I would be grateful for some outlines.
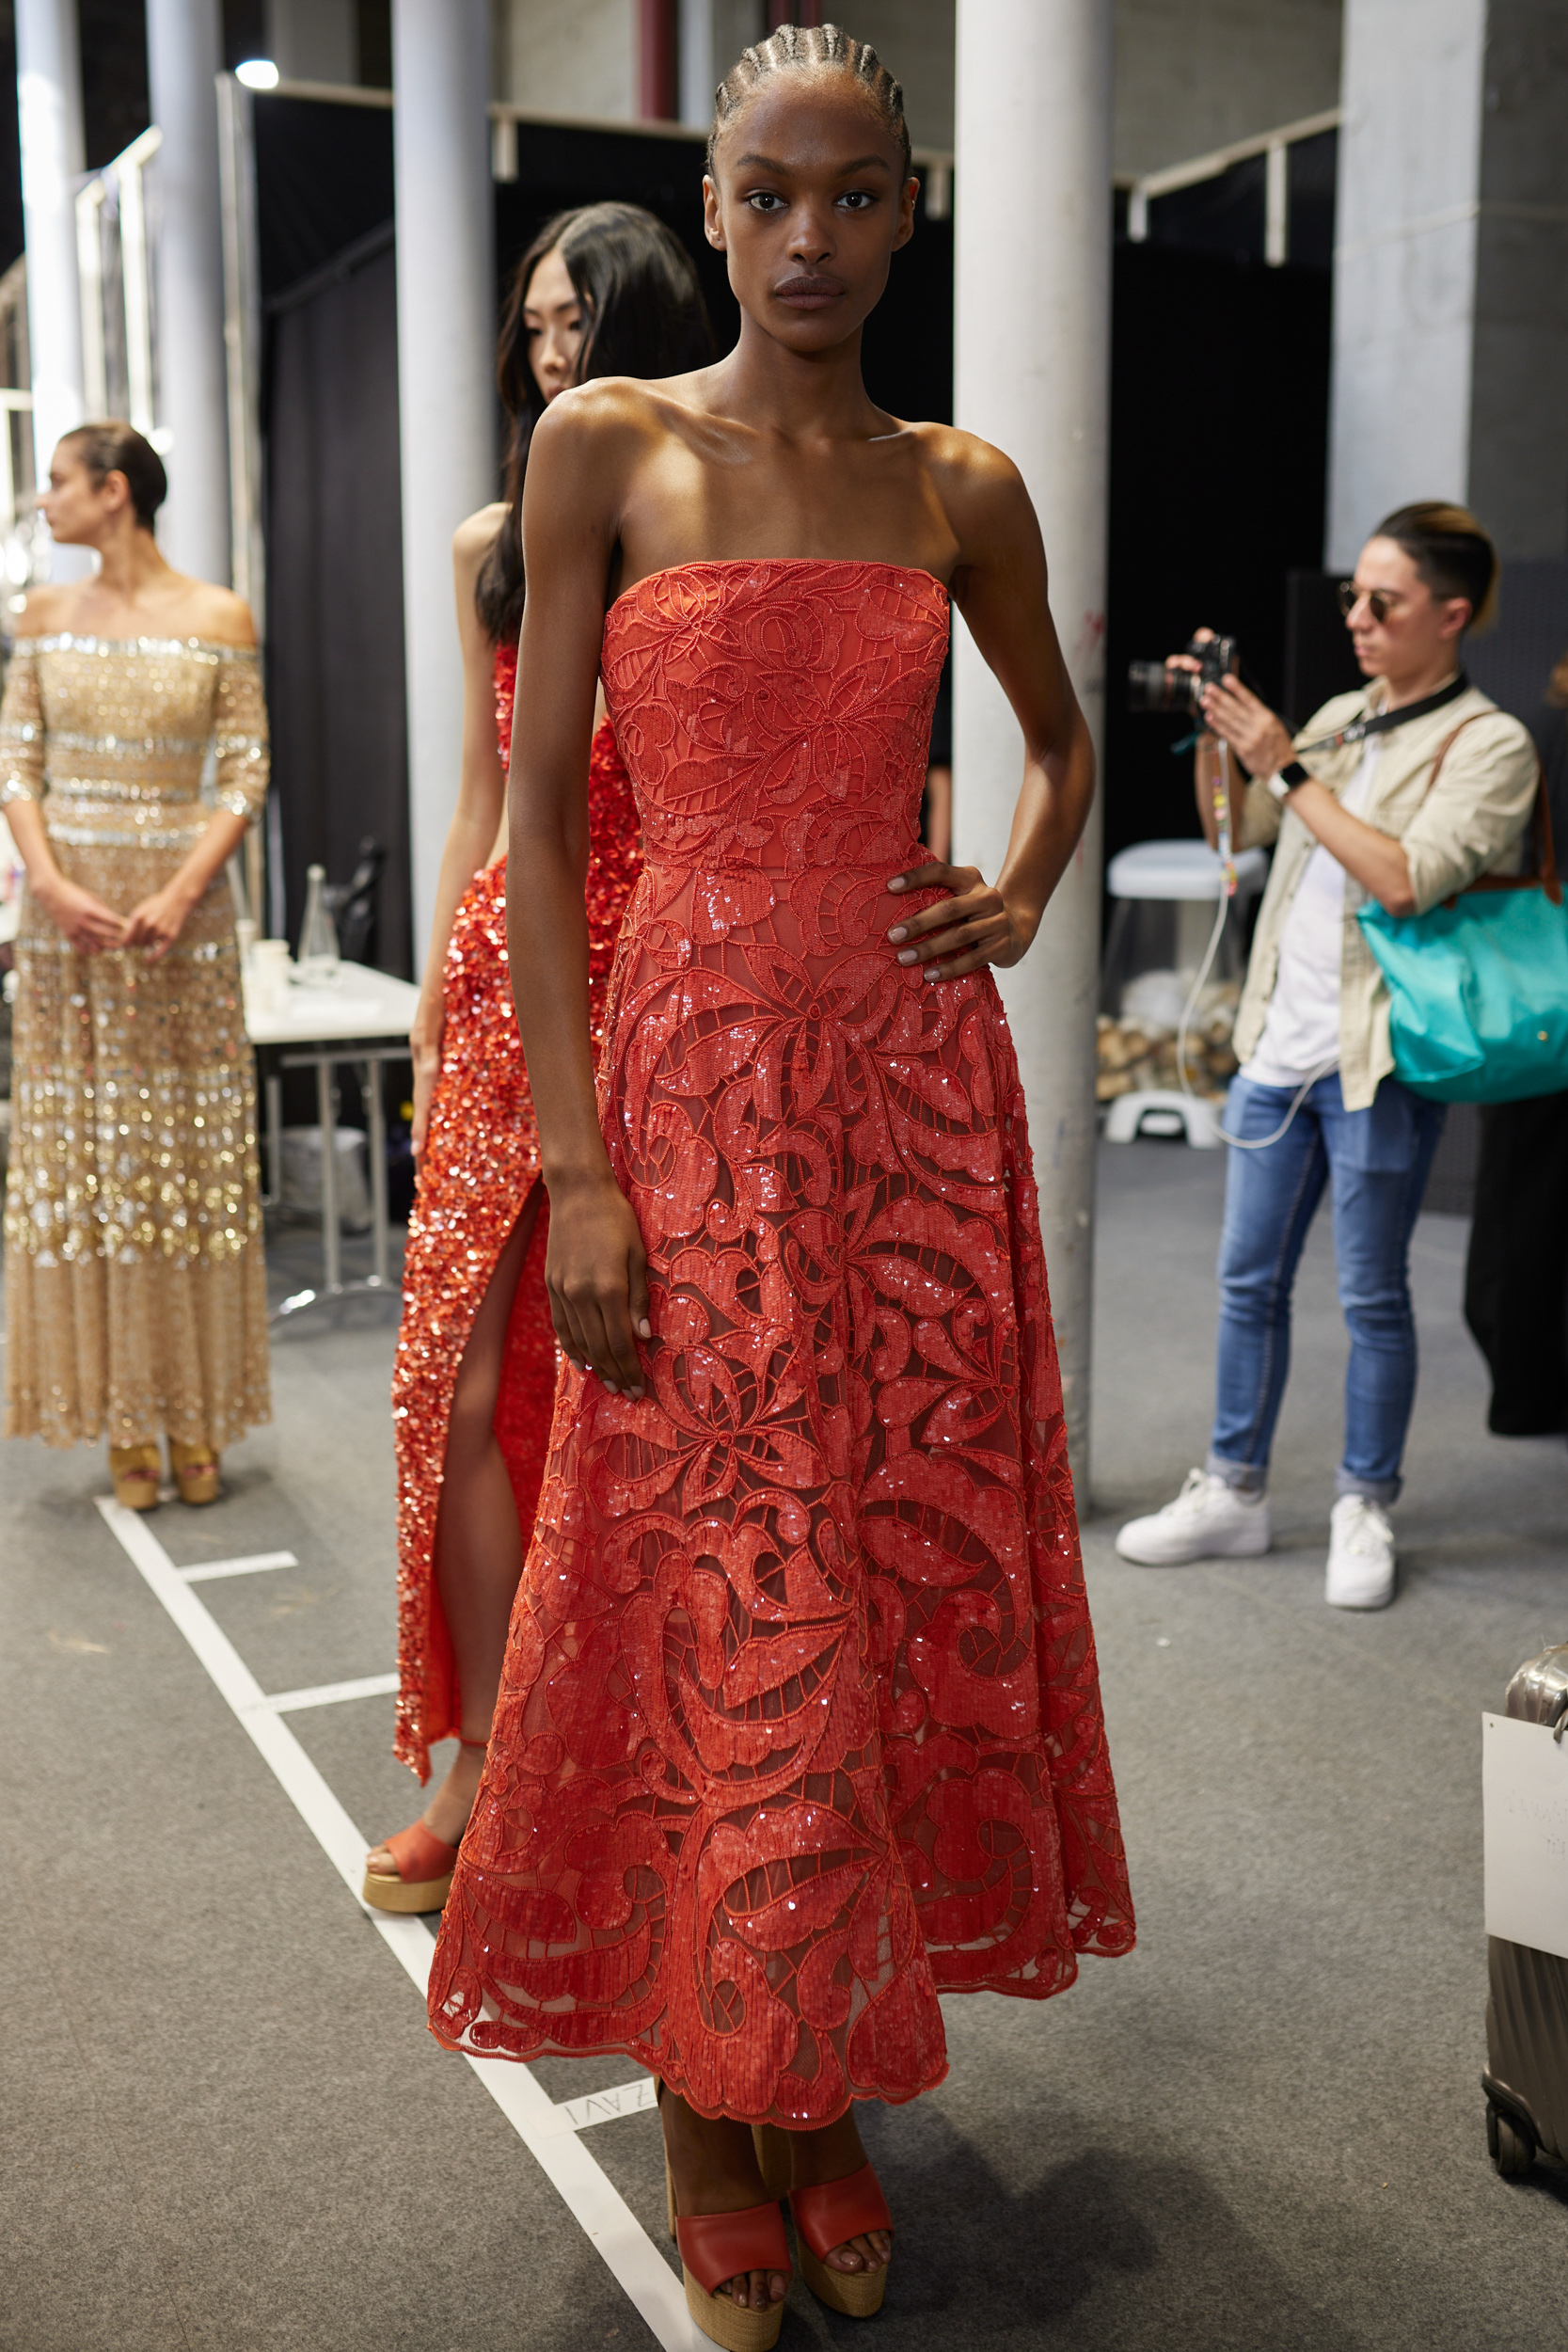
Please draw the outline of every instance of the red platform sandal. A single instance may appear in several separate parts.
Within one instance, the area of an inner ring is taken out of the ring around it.
[[[716,2292],[726,2280],[754,2270],[792,2274],[780,2206],[773,2200],[736,2212],[683,2217],[676,2214],[673,2185],[666,2153],[667,2208],[670,2230],[680,2252],[688,2310],[700,2329],[727,2352],[771,2352],[780,2338],[784,2307],[783,2299],[759,2312]]]
[[[825,2256],[849,2239],[875,2230],[892,2233],[893,2219],[870,2162],[839,2181],[790,2190],[790,2203],[800,2250],[802,2274],[812,2292],[832,2309],[850,2317],[866,2318],[882,2307],[890,2264],[884,2262],[876,2271],[844,2272],[829,2267]]]
[[[873,2316],[883,2302],[889,2265],[885,2262],[876,2271],[842,2272],[828,2266],[826,2255],[850,2239],[875,2230],[893,2233],[893,2220],[873,2168],[869,2163],[838,2181],[792,2189],[789,2136],[774,2125],[752,2127],[758,2163],[770,2196],[789,2199],[800,2249],[802,2277],[817,2298],[844,2315],[859,2318]]]
[[[680,2252],[688,2310],[701,2330],[727,2352],[772,2352],[781,2333],[784,2306],[783,2299],[759,2312],[716,2292],[726,2280],[756,2269],[793,2275],[779,2202],[772,2199],[752,2208],[705,2216],[678,2217],[667,2146],[665,2163],[668,2226]],[[661,2100],[665,2085],[656,2076],[656,2098]]]

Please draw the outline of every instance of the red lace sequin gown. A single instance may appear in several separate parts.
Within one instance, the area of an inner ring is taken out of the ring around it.
[[[451,1406],[460,1361],[497,1262],[539,1172],[538,1136],[507,970],[504,857],[477,876],[456,909],[445,967],[442,1056],[404,1255],[403,1314],[392,1386],[398,1488],[400,1686],[394,1752],[425,1780],[431,1743],[458,1730],[459,1706],[451,1643],[434,1572],[434,1544]],[[543,1473],[556,1384],[556,1354],[543,1271],[547,1217],[542,1205],[510,1317],[496,1429],[507,1464],[527,1541]],[[636,805],[608,720],[595,734],[590,763],[590,854],[587,880],[591,1001],[597,1042],[620,922],[641,864]],[[502,763],[509,757],[515,674],[515,647],[496,654],[497,722]]]
[[[949,629],[945,595],[929,574],[850,562],[687,564],[645,580],[613,605],[604,632],[605,691],[639,799],[647,863],[623,928],[599,1079],[603,1133],[651,1257],[650,1396],[636,1403],[563,1366],[533,1540],[515,1611],[488,1762],[443,1921],[430,1986],[438,2038],[481,2054],[626,2052],[707,2113],[805,2127],[833,2119],[853,2096],[909,2100],[946,2071],[939,1993],[978,1987],[1041,1999],[1073,1980],[1079,1952],[1122,1953],[1134,1934],[1080,1554],[1016,1055],[990,973],[934,986],[897,962],[884,933],[910,903],[886,894],[884,878],[921,860],[916,830],[931,711]]]

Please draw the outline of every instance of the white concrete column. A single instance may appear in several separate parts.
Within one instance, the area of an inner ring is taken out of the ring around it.
[[[1451,498],[1473,503],[1508,558],[1568,554],[1568,17],[1558,0],[1346,0],[1338,172],[1327,563],[1348,569],[1380,514],[1415,498]]]
[[[73,183],[85,172],[76,0],[17,0],[15,14],[20,137],[27,277],[28,327],[32,374],[34,448],[40,477],[45,476],[55,444],[62,434],[83,421],[83,360]],[[56,580],[82,577],[91,566],[86,550],[52,549],[51,576]]]
[[[451,540],[458,522],[496,495],[493,234],[488,116],[490,26],[487,0],[393,0],[394,137],[403,554],[415,954],[420,963],[426,949],[440,857],[456,791],[462,731],[463,674],[453,612]]]
[[[1051,569],[1051,603],[1071,675],[1098,746],[1102,742],[1111,252],[1111,12],[1103,0],[957,0],[956,421],[999,447],[1018,464],[1038,514]],[[1099,801],[1087,833],[1022,965],[998,975],[1025,1087],[1074,1472],[1086,1490],[1096,1126],[1094,1089],[1101,897]],[[1010,708],[961,622],[955,619],[955,854],[995,879],[1004,855],[1022,776],[1022,740]]]
[[[700,128],[712,123],[714,93],[720,76],[735,61],[728,57],[721,66],[717,62],[715,41],[715,0],[679,0],[678,65],[681,122]]]
[[[679,73],[680,117],[683,123],[706,129],[713,121],[715,90],[720,80],[727,74],[746,48],[766,33],[767,12],[757,0],[679,0]]]
[[[163,137],[154,167],[158,184],[156,217],[158,415],[169,440],[165,454],[170,491],[157,527],[160,547],[175,569],[225,585],[230,580],[230,521],[216,82],[222,56],[218,0],[146,0],[150,110]]]

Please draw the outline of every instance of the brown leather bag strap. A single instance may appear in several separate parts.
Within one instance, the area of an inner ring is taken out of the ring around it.
[[[1552,904],[1562,904],[1562,888],[1558,870],[1544,771],[1538,754],[1536,760],[1537,784],[1529,822],[1534,856],[1534,871],[1515,876],[1481,874],[1467,887],[1472,890],[1495,891],[1542,886]],[[1498,714],[1490,711],[1472,713],[1452,729],[1438,750],[1426,790],[1430,795],[1448,753],[1465,727],[1478,720]],[[1443,902],[1451,908],[1459,894],[1453,894]]]
[[[1427,795],[1433,788],[1445,760],[1454,742],[1468,725],[1494,714],[1490,711],[1472,712],[1458,723],[1444,739],[1436,754],[1427,788]]]

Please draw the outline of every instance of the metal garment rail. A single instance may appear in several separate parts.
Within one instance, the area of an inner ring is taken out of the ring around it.
[[[259,1571],[283,1564],[278,1554],[261,1554],[183,1572],[175,1565],[143,1517],[103,1497],[97,1505],[111,1532],[184,1638],[337,1871],[353,1899],[425,1996],[435,1941],[423,1920],[370,1910],[358,1899],[368,1842],[283,1720],[280,1713],[395,1687],[395,1677],[384,1676],[273,1695],[265,1694],[193,1587],[193,1581],[218,1573]],[[699,2340],[686,2307],[681,2282],[578,2135],[585,2128],[642,2109],[654,2102],[651,2077],[560,2105],[553,2103],[524,2063],[466,2058],[665,2352],[693,2352]]]

